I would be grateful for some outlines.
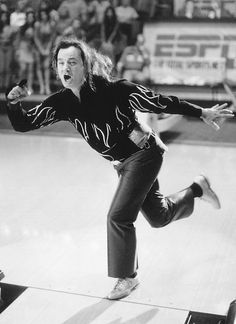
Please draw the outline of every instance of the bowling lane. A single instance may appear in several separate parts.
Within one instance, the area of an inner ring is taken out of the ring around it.
[[[144,305],[132,303],[110,301],[106,299],[94,298],[52,291],[33,289],[30,288],[24,293],[1,314],[1,324],[17,324],[21,323],[28,324],[57,324],[61,323],[66,324],[120,324],[125,323],[142,324],[146,323],[151,324],[169,324],[173,323],[178,324],[184,324],[188,315],[187,311],[176,310],[163,308],[159,308],[155,306]]]
[[[2,198],[0,203],[2,218],[0,226],[1,240],[0,254],[1,266],[6,275],[5,282],[39,288],[83,294],[96,297],[104,297],[113,286],[113,279],[106,277],[106,215],[117,181],[116,174],[108,162],[101,158],[79,139],[74,138],[1,134],[0,143],[1,156],[0,161],[0,194]],[[220,147],[181,145],[171,144],[160,174],[160,182],[163,193],[167,194],[181,189],[189,185],[196,174],[204,171],[212,180],[213,186],[220,195],[222,202],[222,209],[216,212],[201,201],[197,201],[194,215],[189,219],[174,223],[164,229],[151,229],[140,214],[137,223],[138,244],[141,286],[125,300],[134,302],[188,310],[225,314],[230,301],[235,298],[235,283],[236,259],[234,251],[236,240],[234,228],[236,224],[234,213],[236,208],[235,195],[235,175],[236,155],[234,147]]]

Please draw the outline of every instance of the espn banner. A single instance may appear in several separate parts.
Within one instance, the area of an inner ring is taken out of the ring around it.
[[[194,85],[215,84],[221,82],[225,79],[229,81],[236,82],[236,25],[232,23],[211,22],[207,23],[203,22],[185,22],[167,22],[149,23],[144,26],[144,34],[146,42],[146,46],[149,50],[151,55],[151,64],[150,68],[151,80],[157,84],[179,84]]]

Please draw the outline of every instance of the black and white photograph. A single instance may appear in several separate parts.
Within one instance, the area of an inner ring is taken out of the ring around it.
[[[236,324],[236,231],[236,199],[236,0],[0,0],[0,324]]]

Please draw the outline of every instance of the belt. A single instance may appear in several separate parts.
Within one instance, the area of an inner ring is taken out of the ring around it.
[[[154,144],[156,144],[155,134],[151,134],[144,144],[142,148],[143,149],[148,149]]]
[[[139,147],[139,149],[137,151],[147,150],[151,148],[154,145],[156,145],[159,150],[162,154],[168,150],[167,146],[164,144],[157,134],[153,133],[146,139],[147,140],[143,143],[142,147]],[[123,162],[121,161],[116,160],[111,162],[114,166],[117,166],[121,164]]]
[[[142,124],[137,122],[134,128],[128,137],[136,146],[142,149],[152,133],[152,129],[147,125],[142,123]]]

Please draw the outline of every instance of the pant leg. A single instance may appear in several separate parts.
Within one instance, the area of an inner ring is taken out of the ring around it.
[[[141,209],[141,211],[152,227],[162,227],[168,224],[173,221],[181,219],[190,216],[193,211],[194,205],[194,198],[192,190],[189,187],[181,191],[165,197],[160,193],[158,180],[156,180],[153,185],[146,197]]]
[[[120,278],[132,275],[137,269],[136,238],[136,234],[134,224],[135,221],[147,194],[154,183],[162,163],[162,155],[157,147],[154,147],[147,150],[140,151],[134,154],[124,162],[118,170],[120,177],[119,183],[108,214],[107,223],[108,247],[108,275],[111,277]]]

